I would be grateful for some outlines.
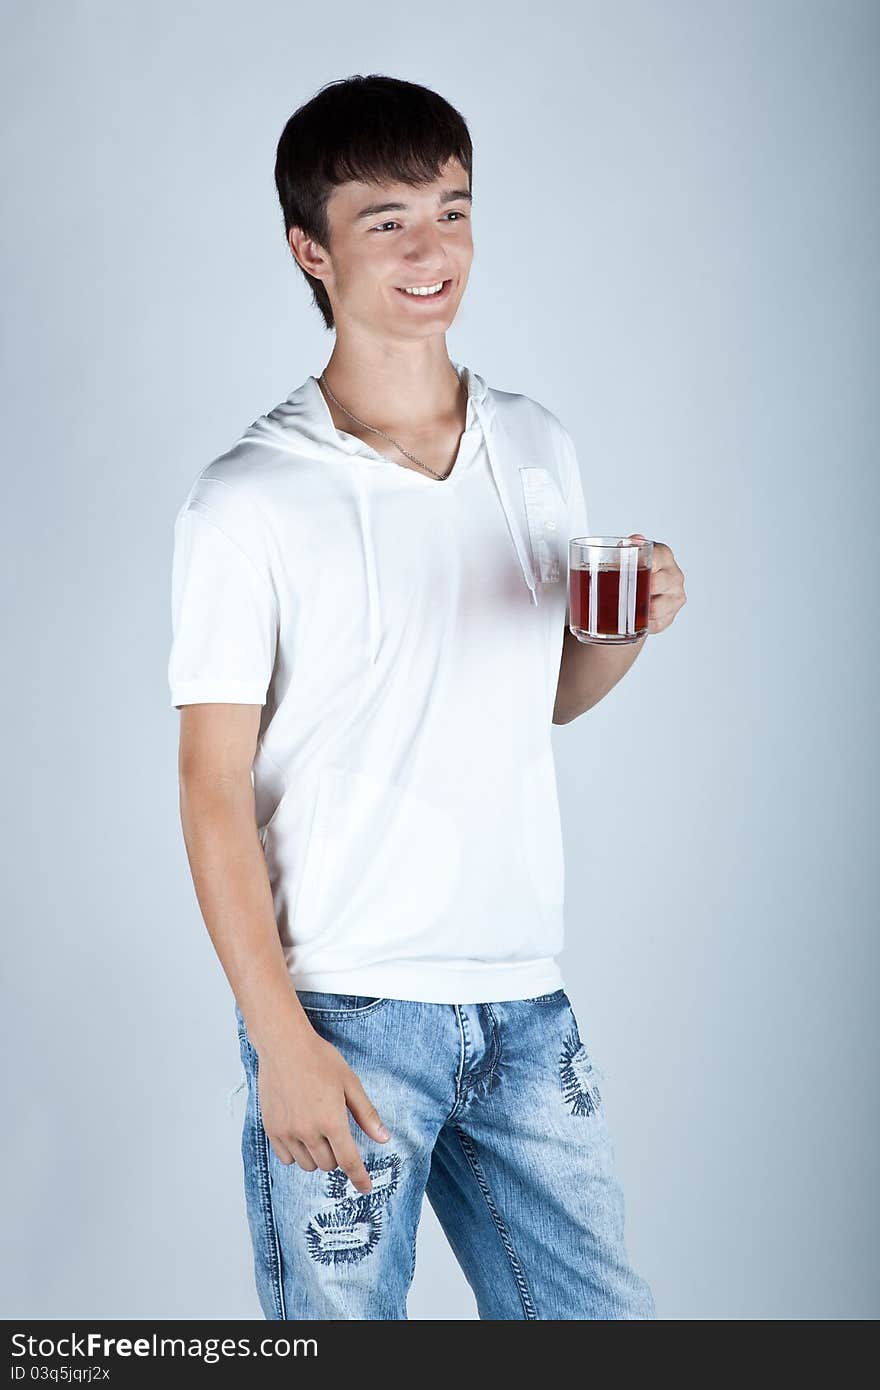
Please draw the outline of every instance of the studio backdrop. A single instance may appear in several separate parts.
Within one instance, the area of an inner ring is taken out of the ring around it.
[[[661,1319],[863,1319],[877,1317],[877,660],[871,527],[878,514],[879,7],[865,0],[490,3],[443,15],[430,7],[338,5],[331,13],[288,4],[14,3],[2,17],[4,518],[7,622],[5,828],[6,1226],[2,1301],[6,1318],[259,1318],[241,1184],[241,1067],[230,991],[196,906],[178,814],[176,713],[166,687],[173,519],[195,474],[329,358],[332,345],[287,247],[272,176],[276,140],[290,113],[332,78],[378,72],[430,85],[463,112],[474,143],[473,272],[448,350],[496,388],[537,398],[574,437],[593,532],[643,535],[670,545],[686,576],[688,606],[594,710],[552,732],[565,839],[567,987],[604,1073],[633,1261],[652,1283]],[[474,1319],[474,1300],[426,1202],[409,1308],[412,1319]]]

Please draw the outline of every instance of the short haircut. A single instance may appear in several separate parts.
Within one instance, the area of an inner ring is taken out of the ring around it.
[[[327,204],[335,186],[349,181],[402,183],[416,187],[434,182],[450,158],[458,158],[468,175],[468,188],[472,188],[472,145],[467,125],[461,114],[436,92],[420,85],[380,74],[350,76],[324,85],[312,99],[298,109],[287,121],[276,148],[275,180],[284,219],[285,239],[294,225],[326,249],[331,251]],[[322,281],[310,275],[296,262],[306,279],[328,330],[334,327],[333,309]]]

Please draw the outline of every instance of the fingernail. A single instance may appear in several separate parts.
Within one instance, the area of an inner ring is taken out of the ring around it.
[[[380,1123],[378,1127],[378,1133],[381,1138],[386,1138],[390,1137],[389,1132],[384,1124]]]

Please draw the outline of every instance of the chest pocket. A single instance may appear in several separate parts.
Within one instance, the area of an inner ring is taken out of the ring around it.
[[[520,467],[520,473],[535,579],[542,583],[559,582],[561,567],[561,547],[569,542],[564,532],[564,502],[559,488],[552,475],[547,469],[539,467]]]

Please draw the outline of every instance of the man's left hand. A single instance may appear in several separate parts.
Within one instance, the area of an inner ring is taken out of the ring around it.
[[[649,597],[649,614],[648,633],[661,632],[670,625],[687,600],[684,588],[684,573],[676,562],[671,548],[663,542],[654,541],[653,545]],[[632,533],[627,540],[641,545],[647,538],[640,533]]]

